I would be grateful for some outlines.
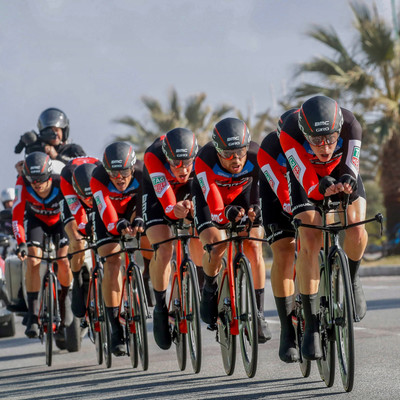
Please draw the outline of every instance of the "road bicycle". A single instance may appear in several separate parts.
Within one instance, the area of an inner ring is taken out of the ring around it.
[[[172,340],[175,344],[178,363],[180,370],[185,370],[187,357],[187,341],[189,346],[189,352],[193,370],[196,374],[200,372],[202,359],[201,329],[200,312],[200,293],[196,266],[191,259],[189,253],[189,240],[199,238],[193,234],[194,230],[193,224],[185,225],[182,219],[171,225],[173,232],[173,237],[152,245],[155,253],[160,245],[176,240],[175,258],[172,262],[171,289],[168,302],[169,324]],[[189,228],[191,233],[185,233]]]
[[[335,370],[335,342],[343,388],[348,392],[353,390],[355,366],[354,331],[353,323],[360,321],[356,311],[347,257],[339,242],[339,233],[349,228],[375,221],[379,222],[382,230],[382,215],[378,214],[373,218],[351,224],[347,224],[347,209],[349,197],[347,194],[339,201],[332,201],[329,197],[325,197],[322,203],[317,203],[322,215],[322,226],[304,224],[298,219],[293,219],[294,228],[304,227],[321,230],[323,234],[323,246],[320,255],[320,281],[318,294],[320,302],[319,318],[321,347],[323,355],[317,362],[320,375],[326,386],[330,387],[334,384]],[[328,213],[332,212],[339,213],[339,206],[342,207],[343,222],[328,223],[327,218]]]
[[[143,280],[139,265],[136,263],[135,254],[138,251],[152,251],[152,250],[140,247],[140,233],[136,237],[136,243],[132,246],[127,246],[128,243],[132,244],[132,238],[121,237],[120,242],[121,250],[99,258],[103,264],[107,258],[121,253],[125,254],[125,273],[123,278],[121,296],[119,308],[119,320],[124,329],[123,329],[126,348],[126,354],[130,357],[133,368],[137,368],[140,360],[143,370],[147,370],[149,361],[147,330],[146,320],[151,317],[149,312],[147,299],[145,293]],[[106,312],[104,312],[104,319],[102,327],[100,328],[103,352],[106,352],[106,364],[109,369],[111,366],[111,325]]]
[[[227,375],[232,375],[234,371],[236,362],[236,339],[239,335],[243,366],[248,377],[254,377],[257,369],[258,355],[258,313],[256,303],[255,293],[250,263],[243,251],[243,240],[253,240],[267,242],[263,239],[250,237],[251,223],[247,229],[247,235],[242,236],[237,233],[243,232],[243,225],[230,224],[225,228],[227,233],[226,239],[204,246],[205,250],[210,252],[213,247],[224,243],[228,243],[227,258],[222,259],[222,267],[218,277],[218,316],[216,325],[210,325],[207,329],[216,330],[216,339],[220,346],[224,368]]]

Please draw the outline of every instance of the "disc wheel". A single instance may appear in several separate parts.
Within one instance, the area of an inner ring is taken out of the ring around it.
[[[55,281],[53,275],[49,274],[46,281],[45,285],[44,294],[44,302],[43,307],[42,322],[46,328],[45,331],[45,344],[46,364],[51,367],[52,363],[53,338],[54,330],[54,326],[55,322],[54,317],[54,299]]]
[[[100,312],[99,305],[102,300],[99,286],[99,282],[97,278],[97,272],[96,275],[93,275],[90,284],[90,298],[88,308],[89,327],[90,331],[90,335],[95,345],[96,354],[96,358],[99,365],[103,364],[103,352],[101,338],[100,324],[100,320],[99,316]]]
[[[218,336],[218,341],[220,344],[222,358],[225,371],[227,375],[232,375],[234,371],[236,360],[236,336],[231,334],[230,326],[232,319],[232,312],[229,288],[228,275],[222,273],[226,268],[226,260],[223,258],[222,268],[219,275],[219,285],[218,310],[218,318],[217,322]]]
[[[339,250],[332,257],[332,279],[333,297],[336,343],[339,367],[342,380],[342,385],[346,392],[351,392],[354,382],[355,357],[354,340],[353,312],[351,287],[347,257],[344,252]]]
[[[322,255],[320,252],[320,281],[318,294],[320,306],[319,316],[320,326],[320,341],[322,353],[322,358],[316,361],[321,379],[325,382],[327,387],[331,387],[333,385],[335,376],[335,346],[332,328],[330,322],[329,303],[329,290],[327,286],[327,282],[330,282],[330,277],[328,280],[325,275],[327,272],[322,259]]]
[[[143,370],[147,370],[149,361],[148,348],[147,327],[146,320],[144,291],[141,279],[140,271],[138,266],[134,265],[132,269],[132,275],[129,283],[128,296],[130,307],[128,313],[131,317],[129,323],[129,334],[130,350],[132,366],[138,365],[137,358],[140,359]]]
[[[188,261],[185,270],[183,282],[184,310],[187,323],[187,333],[189,352],[193,370],[195,373],[199,373],[201,368],[202,356],[201,326],[200,319],[200,303],[199,288],[196,267],[192,261]]]

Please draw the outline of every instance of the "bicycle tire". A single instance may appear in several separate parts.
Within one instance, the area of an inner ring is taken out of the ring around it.
[[[54,319],[54,300],[55,280],[53,275],[49,274],[46,281],[43,296],[44,294],[44,320],[42,321],[45,325],[45,342],[46,364],[51,367],[52,363],[53,337],[55,320]]]
[[[218,341],[220,344],[222,358],[225,371],[228,376],[234,373],[236,361],[236,335],[232,335],[230,327],[232,319],[232,312],[229,288],[228,275],[223,275],[223,272],[226,268],[226,260],[223,258],[222,267],[218,277],[219,285],[218,310],[218,319],[217,323],[218,333]]]
[[[136,349],[138,355],[141,362],[142,368],[145,372],[148,368],[149,359],[148,346],[147,329],[145,307],[145,297],[144,290],[141,279],[141,273],[139,268],[137,265],[133,265],[131,278],[129,282],[129,289],[128,293],[129,299],[129,304],[131,308],[128,313],[132,314],[135,328],[135,334],[129,327],[129,339],[130,341]],[[134,353],[133,355],[133,361],[131,357],[132,365],[135,365]]]
[[[354,383],[355,357],[354,340],[354,320],[351,287],[347,257],[343,250],[339,249],[332,255],[331,261],[332,263],[332,280],[335,326],[335,334],[339,368],[342,380],[343,387],[347,393],[352,390]]]
[[[104,299],[102,293],[102,289],[103,271],[99,269],[98,282],[98,299],[99,311],[100,329],[102,349],[103,357],[107,368],[111,368],[112,363],[111,344],[111,328],[109,319],[106,310]]]
[[[183,281],[183,289],[184,307],[187,325],[187,335],[189,351],[192,366],[194,373],[199,373],[201,368],[202,358],[201,322],[200,321],[200,303],[199,288],[196,267],[190,259],[186,265],[185,271],[186,270]]]
[[[309,377],[311,370],[311,361],[304,359],[301,352],[301,348],[304,335],[305,321],[303,315],[303,309],[300,295],[297,295],[295,301],[294,317],[296,322],[294,326],[296,337],[296,346],[298,353],[299,358],[298,360],[301,373],[303,377]]]
[[[321,268],[320,269],[320,281],[318,294],[320,306],[319,314],[320,332],[320,341],[322,353],[322,358],[316,361],[321,379],[325,382],[327,387],[331,387],[333,385],[335,377],[335,345],[333,332],[329,322],[330,318],[330,314],[328,301],[329,295],[329,291],[326,285],[326,279],[325,274],[326,270],[323,264],[323,257],[321,252],[319,258]],[[331,278],[329,280],[331,283]]]
[[[168,314],[169,312],[169,327],[172,339],[172,340],[175,345],[176,354],[179,368],[182,371],[186,369],[187,350],[186,343],[186,335],[182,332],[180,328],[182,309],[183,304],[181,298],[179,291],[178,282],[177,278],[174,281],[174,275],[176,271],[176,260],[172,260],[171,265],[171,289],[170,298],[168,303],[169,307]]]
[[[95,346],[96,354],[96,358],[99,365],[103,364],[103,353],[101,333],[100,320],[100,305],[102,298],[101,290],[97,276],[92,276],[90,292],[91,293],[90,297],[88,313],[89,312],[90,329]]]
[[[239,322],[239,338],[243,363],[246,374],[250,378],[254,377],[257,371],[258,353],[258,313],[256,303],[255,293],[250,263],[244,255],[238,261],[237,267],[236,292],[236,300],[237,314]]]

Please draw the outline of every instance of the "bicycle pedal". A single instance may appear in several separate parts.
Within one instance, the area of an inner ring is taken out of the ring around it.
[[[217,329],[217,324],[210,324],[208,325],[207,326],[207,330],[212,331],[216,331]]]
[[[88,327],[88,324],[86,320],[81,320],[80,327],[84,329]]]

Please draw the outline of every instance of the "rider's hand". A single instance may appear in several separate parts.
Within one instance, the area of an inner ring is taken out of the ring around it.
[[[22,160],[20,161],[18,161],[15,165],[15,169],[17,170],[18,176],[22,176],[23,174],[23,169],[24,161]]]
[[[249,219],[253,224],[255,220],[261,216],[261,209],[259,205],[255,204],[253,205],[251,205],[248,211],[248,215]]]
[[[132,236],[136,236],[138,232],[139,233],[145,232],[144,231],[144,222],[143,218],[140,217],[136,217],[132,223],[131,228],[132,226]]]
[[[338,193],[339,191],[337,187],[337,183],[336,179],[330,176],[325,176],[320,180],[319,185],[319,192],[323,195],[327,197],[332,195]]]
[[[58,155],[57,151],[55,150],[54,146],[47,144],[46,144],[44,148],[45,153],[49,155],[51,159],[55,160]]]
[[[356,179],[352,176],[348,174],[344,174],[339,178],[339,182],[343,185],[343,190],[346,194],[350,194],[355,190],[357,189],[357,183]]]
[[[192,207],[191,205],[191,201],[189,200],[186,200],[177,202],[174,208],[174,213],[175,217],[179,219],[186,218],[189,213],[190,212]]]
[[[239,222],[245,214],[245,210],[240,206],[234,205],[228,205],[227,207],[226,205],[224,212],[227,219],[232,222]]]
[[[129,235],[133,236],[133,231],[131,225],[129,221],[123,218],[121,219],[119,219],[116,225],[116,229],[120,235]]]
[[[16,253],[18,257],[21,261],[23,261],[27,258],[28,248],[27,250],[27,245],[26,243],[23,243],[19,244],[16,250]]]

